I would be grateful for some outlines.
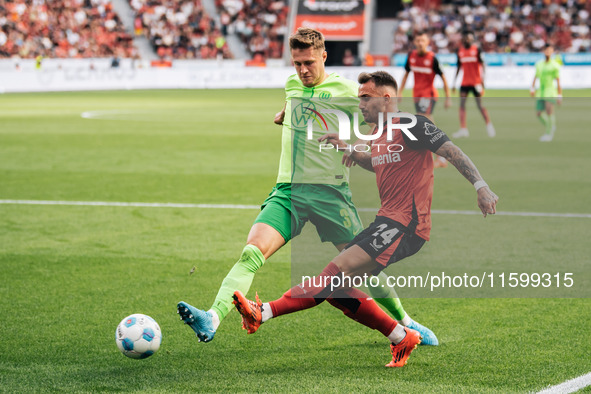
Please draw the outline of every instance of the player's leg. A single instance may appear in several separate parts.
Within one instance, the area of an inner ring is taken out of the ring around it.
[[[353,203],[350,189],[346,186],[309,185],[309,188],[313,188],[314,192],[308,194],[315,197],[306,197],[306,208],[309,212],[310,222],[315,225],[320,239],[324,242],[332,242],[340,253],[356,235],[363,229],[359,215]],[[385,274],[378,275],[384,278],[380,284],[385,286],[376,288],[369,287],[370,295],[391,314],[397,321],[408,327],[413,321],[404,309],[400,300],[394,289],[385,285]],[[431,340],[426,344],[436,344],[436,338],[429,329],[425,328],[420,334],[424,337],[435,338],[435,340]]]
[[[382,311],[377,305],[362,292],[351,288],[351,277],[364,275],[371,272],[376,273],[382,270],[388,261],[394,262],[417,252],[425,242],[418,237],[408,237],[408,241],[401,243],[405,229],[401,224],[385,218],[379,218],[352,241],[352,245],[336,257],[320,274],[292,288],[279,299],[265,304],[246,300],[241,293],[236,292],[234,296],[236,306],[243,317],[243,325],[251,333],[255,332],[262,323],[272,318],[313,307],[328,299],[331,304],[344,311],[347,316],[371,328],[379,330],[392,342],[393,362],[387,366],[402,366],[412,350],[420,341],[419,333],[411,329],[403,328]],[[370,246],[380,245],[378,253]]]
[[[467,128],[466,115],[466,103],[468,94],[468,90],[466,86],[460,86],[460,105],[459,109],[460,129],[456,133],[452,134],[452,138],[462,138],[469,137],[469,132]]]
[[[265,202],[262,210],[252,227],[247,238],[247,244],[244,248],[239,259],[231,269],[222,282],[215,300],[209,311],[202,310],[182,301],[176,306],[182,320],[194,330],[200,341],[207,342],[212,340],[217,329],[232,307],[232,295],[235,290],[240,290],[247,294],[258,269],[264,264],[265,260],[278,250],[290,239],[292,230],[292,215],[289,207],[289,195],[274,187],[274,191]]]
[[[536,102],[536,115],[538,119],[542,124],[543,125],[545,130],[547,129],[549,121],[548,117],[545,111],[546,107],[545,102],[545,100],[541,99],[537,99]]]
[[[378,279],[377,286],[369,286],[368,289],[370,295],[396,319],[398,323],[415,330],[419,332],[423,339],[420,345],[429,345],[436,346],[438,345],[438,341],[437,337],[433,331],[427,327],[417,322],[405,311],[399,298],[394,288],[388,285],[387,275],[383,272],[376,276]]]
[[[482,101],[482,93],[481,95],[482,89],[481,91],[475,90],[474,93],[476,103],[479,110],[486,124],[487,132],[488,136],[492,138],[496,136],[496,132],[492,123],[489,116],[487,109],[483,106]]]
[[[547,128],[546,133],[548,135],[550,135],[549,139],[552,140],[556,129],[556,120],[554,108],[554,104],[552,101],[548,100],[547,102],[546,100],[546,106],[545,110],[549,120],[549,124]]]

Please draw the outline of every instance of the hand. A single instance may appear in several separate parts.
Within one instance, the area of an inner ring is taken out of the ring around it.
[[[451,97],[447,96],[445,101],[444,108],[446,109],[451,107]]]
[[[559,105],[559,107],[562,103],[562,96],[560,93],[557,98],[557,105]]]
[[[499,198],[488,186],[486,186],[479,189],[477,198],[478,206],[483,214],[484,217],[486,218],[487,215],[496,213],[496,204]]]
[[[282,125],[284,120],[285,114],[285,110],[281,110],[283,111],[279,112],[275,115],[274,122],[275,124]]]
[[[456,87],[453,87],[452,90],[452,94],[455,94],[457,90],[456,91]]]
[[[535,88],[531,88],[530,91],[530,96],[533,97],[535,96]]]
[[[348,144],[343,141],[339,139],[339,134],[337,133],[328,133],[318,138],[319,143],[324,141],[328,144],[332,145],[336,148],[343,150],[347,148]]]
[[[350,155],[348,155],[344,154],[342,160],[342,164],[349,168],[356,165],[357,163],[352,159]]]

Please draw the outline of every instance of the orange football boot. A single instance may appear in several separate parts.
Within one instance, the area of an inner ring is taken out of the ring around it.
[[[252,334],[256,332],[262,323],[262,316],[261,309],[262,303],[256,293],[256,302],[249,300],[239,291],[235,291],[233,297],[233,303],[242,317],[242,328],[247,330],[248,334]]]

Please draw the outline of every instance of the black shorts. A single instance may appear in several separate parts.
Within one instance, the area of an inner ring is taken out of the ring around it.
[[[433,113],[436,102],[437,102],[435,98],[429,97],[424,97],[418,98],[418,97],[414,99],[414,101],[416,113],[426,115],[430,115]]]
[[[356,244],[360,247],[377,262],[384,266],[379,271],[387,266],[412,255],[419,251],[426,241],[412,232],[405,226],[398,222],[383,216],[377,216],[373,223],[356,236],[347,246],[346,249]]]
[[[471,93],[476,97],[480,97],[483,95],[484,91],[482,85],[478,85],[474,86],[473,85],[471,86],[462,86],[460,87],[460,91],[461,95],[463,95],[467,96]]]

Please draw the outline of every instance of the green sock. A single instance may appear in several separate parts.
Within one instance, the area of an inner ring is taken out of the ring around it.
[[[215,300],[211,308],[216,312],[221,322],[233,307],[232,302],[232,295],[236,290],[240,290],[243,294],[247,294],[254,278],[256,271],[264,264],[265,259],[261,251],[255,245],[247,245],[243,250],[239,261],[233,267],[224,279],[221,285]]]
[[[540,121],[544,126],[547,129],[549,123],[547,113],[543,112],[538,118]]]
[[[556,126],[556,118],[554,113],[550,115],[549,116],[549,121],[547,126],[546,127],[546,134],[553,134],[554,131]]]
[[[371,297],[390,312],[396,320],[402,320],[407,315],[394,289],[387,285],[387,276],[382,271],[377,277],[379,280],[379,285],[375,287],[373,286],[368,286]]]

